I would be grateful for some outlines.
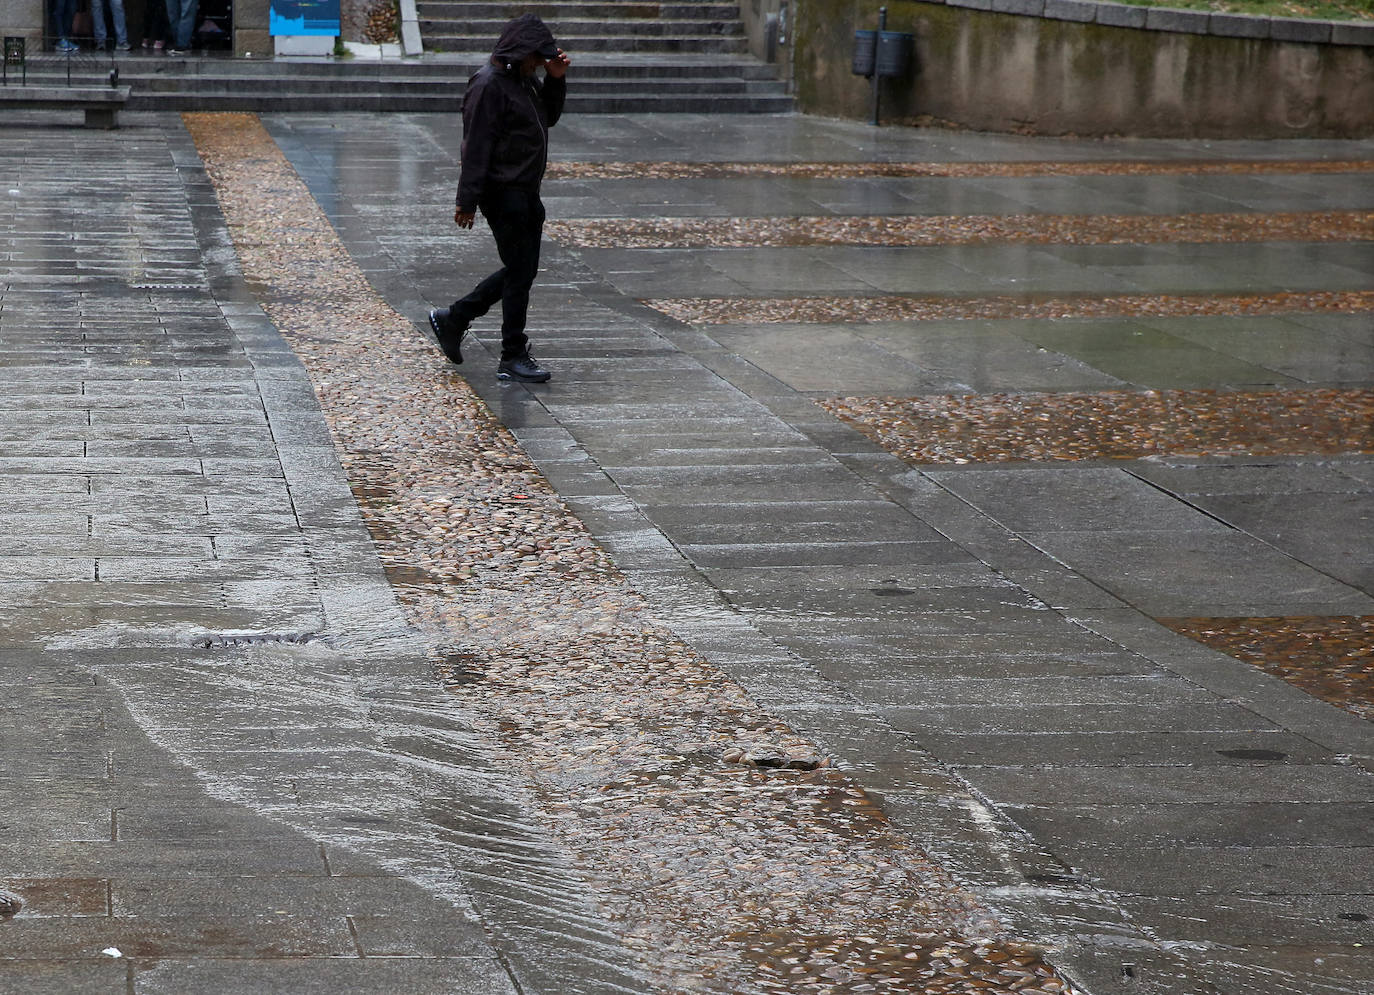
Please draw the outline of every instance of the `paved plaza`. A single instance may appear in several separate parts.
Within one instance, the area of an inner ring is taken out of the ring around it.
[[[445,362],[424,320],[496,265],[489,233],[452,225],[459,122],[449,115],[129,115],[117,132],[87,133],[35,115],[6,125],[0,163],[0,663],[9,685],[0,732],[0,992],[1063,992],[1168,995],[1356,995],[1374,988],[1374,676],[1374,142],[1233,142],[1051,139],[862,125],[797,116],[569,115],[554,129],[543,272],[532,297],[532,350],[554,376],[545,386],[497,382],[497,318],[476,323],[460,367]]]

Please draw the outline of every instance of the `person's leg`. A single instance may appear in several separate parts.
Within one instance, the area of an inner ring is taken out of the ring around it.
[[[122,49],[129,49],[129,40],[125,13],[124,0],[110,0],[110,5],[117,46]]]
[[[147,0],[145,11],[144,32],[144,47],[152,46],[156,49],[161,49],[166,42],[168,30],[167,2],[163,0]]]
[[[501,259],[505,266],[501,289],[503,317],[502,330],[502,360],[513,360],[525,355],[528,350],[528,338],[525,332],[530,291],[538,270],[543,223],[545,218],[544,208],[536,195],[523,192],[512,192],[505,197],[505,209],[498,223],[492,223]]]
[[[188,0],[175,0],[175,4],[169,2],[168,7],[169,24],[167,46],[167,50],[185,50],[189,42],[181,43],[181,26],[186,15],[188,6]]]
[[[191,45],[196,25],[195,21],[198,8],[198,0],[181,0],[178,18],[172,22],[171,27],[174,37],[174,47],[183,51],[189,50]],[[169,17],[172,10],[169,5]]]
[[[166,36],[166,44],[170,47],[175,47],[175,30],[180,18],[181,6],[181,0],[165,0],[164,7],[167,21]]]
[[[55,0],[52,7],[53,33],[58,40],[58,48],[63,49],[72,47],[70,40],[72,31],[76,5],[76,0]]]
[[[528,338],[525,333],[529,296],[537,272],[545,211],[537,195],[519,191],[504,191],[483,200],[478,206],[491,228],[503,266],[478,284],[471,292],[442,311],[431,312],[430,321],[442,348],[452,361],[461,362],[458,346],[463,332],[473,320],[485,314],[500,300],[503,312],[501,361],[498,372],[503,378],[542,382],[549,379],[549,374],[528,358]]]
[[[465,329],[474,320],[484,315],[498,302],[502,300],[506,271],[504,267],[483,280],[467,294],[454,302],[449,309],[451,320]]]
[[[101,51],[105,48],[107,37],[104,4],[104,0],[90,0],[90,9],[92,24],[92,30],[96,48]]]
[[[501,269],[494,272],[480,282],[466,295],[453,302],[449,310],[449,319],[458,326],[465,328],[474,320],[484,315],[497,303],[503,300],[508,272],[508,265],[503,265]],[[511,211],[519,212],[521,199],[508,190],[482,200],[478,207],[496,239],[498,254],[502,262],[506,263],[508,234],[512,228]]]

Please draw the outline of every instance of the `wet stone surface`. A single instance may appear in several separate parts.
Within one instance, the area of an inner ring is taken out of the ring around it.
[[[532,786],[559,839],[575,854],[593,891],[660,988],[707,991],[908,991],[941,978],[939,991],[1064,991],[1067,987],[1037,955],[1007,938],[993,915],[908,840],[845,773],[821,764],[826,758],[651,617],[640,597],[561,502],[509,434],[412,324],[374,296],[303,185],[254,118],[241,115],[187,115],[186,120],[210,173],[247,276],[310,373],[365,520],[410,617],[430,641],[436,672]],[[910,937],[934,933],[949,939],[926,950],[908,942],[880,955],[863,937]],[[796,980],[777,965],[810,946],[805,937],[852,937],[822,943]],[[816,768],[796,770],[766,762],[785,757]]]
[[[425,338],[423,312],[492,256],[485,232],[455,233],[450,217],[458,131],[452,115],[287,115],[266,119],[299,178],[260,137],[221,118],[235,155],[259,159],[244,190],[222,174],[257,289],[308,361],[333,416],[338,451],[293,355],[245,292],[200,161],[175,118],[103,135],[8,131],[0,157],[21,158],[45,197],[7,201],[19,256],[2,294],[5,450],[0,476],[6,774],[0,884],[28,903],[7,921],[3,979],[14,988],[151,992],[311,990],[525,992],[1055,990],[1048,959],[1097,995],[1363,993],[1369,986],[1369,724],[1153,620],[1370,617],[1366,518],[1373,460],[1352,454],[906,464],[813,403],[814,399],[1158,390],[1369,389],[1366,242],[827,246],[685,250],[546,248],[535,339],[556,380],[534,390],[492,383],[491,326],[478,324],[461,380]],[[889,128],[783,116],[569,115],[557,128],[557,154],[626,161],[545,186],[557,218],[1148,215],[1368,210],[1368,142],[1088,142]],[[754,297],[766,314],[803,292],[832,321],[684,326],[644,310],[637,297]],[[143,294],[182,300],[165,337],[119,341],[104,314]],[[201,239],[159,289],[128,265],[166,235]],[[1103,319],[966,321],[976,310],[1050,304],[1099,309]],[[950,320],[868,322],[886,295],[919,290]],[[89,221],[99,240],[71,240],[106,200],[160,223]],[[82,325],[65,309],[81,261],[111,276],[81,286]],[[84,198],[102,158],[144,162]],[[1150,322],[1111,316],[1122,304],[1195,310]],[[184,385],[214,377],[216,422],[197,421],[208,394]],[[306,183],[351,253],[307,211]],[[630,159],[676,159],[657,181]],[[188,618],[222,625],[188,646]],[[601,542],[576,530],[550,484]],[[396,310],[370,298],[355,262]],[[1255,319],[1225,308],[1291,308]]]
[[[887,162],[699,162],[551,161],[546,177],[551,180],[658,179],[716,179],[761,176],[801,179],[809,178],[932,177],[1128,176],[1315,174],[1368,172],[1374,169],[1368,161],[1301,160],[1292,161],[1258,159],[1246,161],[1153,161]]]
[[[1368,242],[902,245],[742,245],[732,248],[585,248],[548,242],[536,339],[556,378],[546,389],[504,391],[478,366],[470,380],[677,633],[806,734],[848,759],[887,815],[1072,974],[1094,992],[1212,995],[1219,991],[1358,990],[1370,966],[1332,917],[1364,903],[1348,893],[1351,827],[1368,813],[1362,722],[1160,626],[1151,615],[1367,614],[1358,567],[1324,574],[1351,551],[1365,456],[1248,457],[1240,495],[1207,472],[1237,462],[1229,455],[1035,464],[906,465],[812,403],[818,398],[1159,390],[1368,387]],[[570,117],[559,123],[554,151],[575,164],[554,169],[544,191],[551,219],[612,219],[616,233],[664,218],[684,220],[669,236],[719,230],[717,218],[770,218],[732,234],[796,233],[795,219],[840,219],[862,231],[878,216],[1140,215],[1136,231],[1185,214],[1369,211],[1367,143],[1088,142],[887,129],[805,118]],[[454,234],[449,217],[458,140],[451,121],[412,116],[351,136],[334,117],[271,116],[266,124],[393,307],[416,319],[490,261],[485,241]],[[1295,544],[1289,503],[1266,501],[1266,490],[1317,465],[1326,488]],[[795,929],[751,947],[835,944],[862,963],[848,930]],[[393,170],[373,169],[388,141],[404,149],[400,180],[416,204],[397,204]],[[1305,846],[1302,883],[1258,841]],[[646,313],[637,301],[673,296],[690,327]],[[722,745],[721,758],[782,751],[774,738]],[[942,779],[921,751],[956,766],[968,789]],[[1176,867],[1214,867],[1200,895]],[[812,978],[801,952],[770,972]],[[495,344],[489,321],[475,328],[479,355]]]

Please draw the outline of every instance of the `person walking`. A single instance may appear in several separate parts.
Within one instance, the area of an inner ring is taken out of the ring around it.
[[[571,61],[556,44],[552,32],[537,15],[525,14],[511,20],[505,27],[488,63],[470,78],[462,103],[463,131],[460,174],[454,219],[459,228],[472,229],[479,209],[491,228],[502,267],[449,307],[430,310],[428,319],[443,352],[454,364],[462,363],[461,342],[472,321],[487,313],[499,300],[502,306],[502,351],[497,373],[499,379],[543,383],[552,377],[531,355],[525,330],[530,291],[537,272],[545,211],[539,193],[548,158],[548,131],[560,118],[566,98],[566,73]],[[541,66],[547,72],[542,80],[535,74]]]

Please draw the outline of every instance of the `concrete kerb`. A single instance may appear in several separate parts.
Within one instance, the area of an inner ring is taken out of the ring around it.
[[[1374,23],[1220,13],[1161,7],[1148,7],[1094,0],[924,0],[929,3],[1053,20],[1179,33],[1206,34],[1230,38],[1268,39],[1306,43],[1363,46],[1374,45]]]
[[[418,56],[424,53],[423,42],[419,28],[419,21],[416,0],[400,0],[401,40],[405,54],[409,56]]]
[[[1013,0],[987,0],[994,5],[989,7],[981,0],[945,0],[950,6],[965,6],[1057,20],[1088,22],[1109,26],[1233,37],[1290,41],[1312,43],[1368,46],[1374,44],[1374,24],[1203,12],[1172,8],[1144,7],[1087,0],[1044,0],[1043,12],[1035,10],[1033,1],[1021,4]]]
[[[1092,22],[1098,15],[1098,8],[1104,6],[1092,0],[1046,0],[1045,10],[1042,16],[1048,19],[1085,23]]]

